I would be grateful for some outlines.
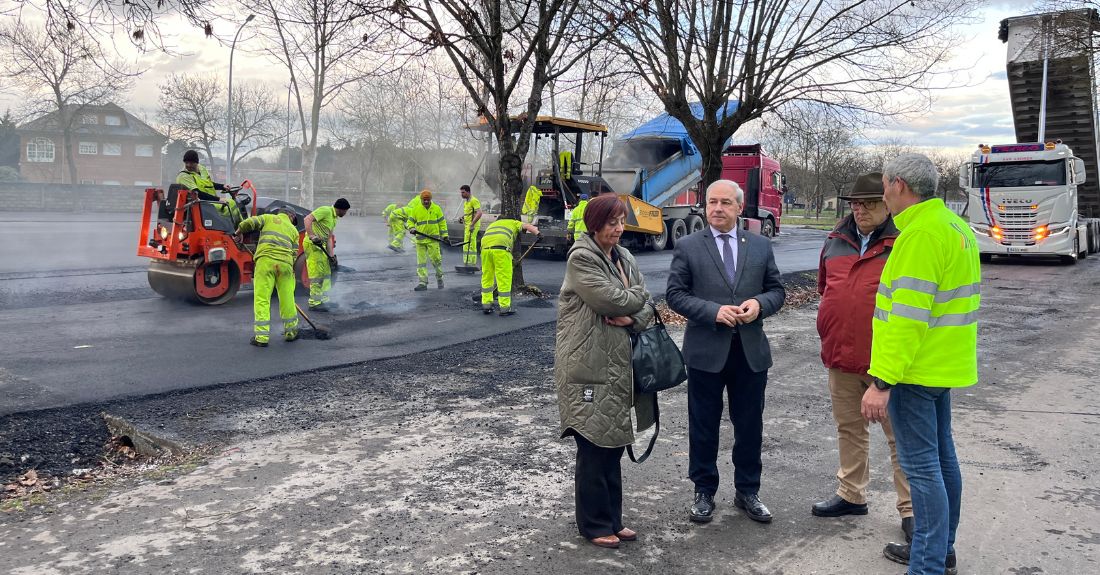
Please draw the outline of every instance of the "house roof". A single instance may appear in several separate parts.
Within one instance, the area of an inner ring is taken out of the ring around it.
[[[69,105],[67,109],[81,114],[116,115],[122,119],[121,125],[115,126],[107,125],[101,120],[96,124],[82,124],[79,119],[74,121],[73,133],[77,135],[91,135],[125,137],[166,139],[166,136],[122,108],[112,103],[101,105],[89,105],[85,106]],[[16,131],[44,133],[56,133],[61,132],[59,113],[54,111],[19,126]]]

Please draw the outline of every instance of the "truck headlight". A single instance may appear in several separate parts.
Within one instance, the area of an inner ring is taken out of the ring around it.
[[[169,235],[169,230],[164,226],[158,224],[157,229],[157,233],[161,240],[162,241],[166,241]]]
[[[989,231],[989,226],[984,224],[974,223],[970,223],[969,225],[973,232],[977,233],[975,234],[987,235]]]

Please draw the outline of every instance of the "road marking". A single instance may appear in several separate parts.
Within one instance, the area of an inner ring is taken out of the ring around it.
[[[74,349],[80,349],[91,348],[94,346],[90,345],[77,345],[79,346],[74,346],[73,350]]]

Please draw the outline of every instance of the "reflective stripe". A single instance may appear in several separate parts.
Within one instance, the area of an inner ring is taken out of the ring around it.
[[[286,243],[280,239],[260,239],[257,243],[257,245],[265,244],[269,244],[277,246],[286,249],[294,249],[293,246]]]
[[[942,316],[932,318],[929,323],[930,328],[943,327],[955,327],[966,326],[977,322],[977,311],[971,312],[952,314],[946,314]]]
[[[510,293],[512,292],[502,292],[497,295],[502,298],[510,298],[512,294]]]
[[[906,289],[933,296],[936,303],[945,303],[957,298],[964,298],[980,294],[980,282],[965,285],[949,290],[938,290],[938,285],[933,282],[910,277],[900,277],[893,282],[893,287],[888,287],[883,282],[879,284],[878,293],[891,299],[895,291],[899,289]]]
[[[428,265],[426,264],[418,264],[417,267],[419,269],[427,269]]]
[[[876,307],[874,311],[874,318],[882,321],[888,321],[889,316],[889,312],[882,309]]]
[[[927,309],[902,304],[894,302],[890,314],[896,316],[923,322],[928,323],[931,317],[931,311]]]
[[[257,321],[253,323],[256,326],[266,326],[270,324],[270,321]]]
[[[489,294],[493,293],[494,289],[492,288],[482,288],[481,293],[484,294]]]
[[[290,244],[296,244],[296,241],[286,235],[279,232],[269,230],[261,231],[260,238],[268,236],[274,236],[280,238],[284,240]]]
[[[961,286],[952,290],[941,291],[937,292],[934,301],[937,303],[945,303],[958,298],[964,298],[976,295],[980,295],[980,282],[967,285]]]

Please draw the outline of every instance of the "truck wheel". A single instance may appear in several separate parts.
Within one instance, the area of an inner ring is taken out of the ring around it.
[[[686,225],[684,220],[679,218],[671,220],[669,239],[672,246],[674,248],[679,244],[680,240],[688,234]],[[665,225],[667,229],[669,226]]]
[[[705,224],[702,218],[698,215],[692,214],[683,219],[687,228],[687,232],[689,235],[705,228]]]
[[[769,217],[762,222],[761,229],[761,235],[770,238],[775,237],[775,227],[774,220]]]
[[[648,235],[646,243],[648,248],[654,251],[661,251],[666,249],[669,237],[669,227],[663,222],[661,234],[653,235]]]

